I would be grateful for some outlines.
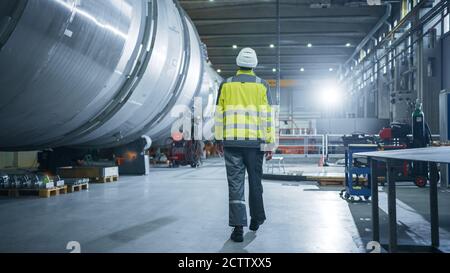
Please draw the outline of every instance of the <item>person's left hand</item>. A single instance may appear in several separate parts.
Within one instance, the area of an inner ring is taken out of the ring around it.
[[[224,146],[222,142],[218,142],[216,145],[216,149],[219,155],[219,156],[223,157],[224,155]]]

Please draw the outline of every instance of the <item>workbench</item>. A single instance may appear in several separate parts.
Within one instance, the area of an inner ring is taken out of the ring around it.
[[[397,237],[396,195],[395,176],[393,167],[397,161],[415,161],[428,162],[429,166],[430,178],[429,189],[431,233],[431,247],[436,250],[439,246],[439,224],[438,201],[438,185],[439,175],[437,165],[439,163],[446,164],[450,164],[450,147],[431,147],[424,148],[384,151],[355,153],[355,157],[366,157],[371,167],[371,171],[374,172],[376,161],[381,161],[386,163],[386,181],[388,185],[387,195],[388,193],[389,240],[389,244],[388,248],[389,252],[398,252]],[[371,183],[370,183],[372,198],[372,215],[373,241],[380,242],[379,208],[378,195],[378,181],[375,173],[371,173]]]

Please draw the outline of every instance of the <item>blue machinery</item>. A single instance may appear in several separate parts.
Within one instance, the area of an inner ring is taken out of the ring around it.
[[[341,197],[349,201],[355,201],[355,198],[358,197],[360,201],[369,199],[371,195],[370,176],[370,168],[366,160],[361,158],[355,159],[353,156],[354,153],[365,152],[377,151],[379,147],[375,144],[350,144],[346,147],[345,158],[345,189],[340,192]]]

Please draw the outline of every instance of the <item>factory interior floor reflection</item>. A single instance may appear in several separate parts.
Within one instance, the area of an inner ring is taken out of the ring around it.
[[[201,168],[180,167],[176,169],[152,168],[150,176],[122,176],[119,182],[98,185],[92,184],[89,190],[47,199],[31,198],[12,199],[0,196],[0,252],[71,252],[65,248],[70,241],[80,242],[81,252],[235,252],[239,253],[268,252],[367,252],[366,247],[371,240],[371,226],[370,203],[349,203],[339,197],[340,187],[319,187],[315,182],[298,182],[264,181],[264,190],[267,220],[257,233],[246,230],[244,243],[234,243],[229,240],[230,229],[227,225],[228,217],[228,201],[226,175],[223,161],[219,159],[208,160]],[[399,243],[404,244],[429,244],[428,189],[419,189],[411,184],[398,185],[398,215]],[[441,245],[450,246],[450,213],[442,208],[449,206],[449,198],[440,198],[441,236]],[[388,240],[386,195],[380,187],[380,214],[382,243]],[[440,191],[440,195],[450,195],[449,191]],[[442,247],[442,251],[450,251]]]

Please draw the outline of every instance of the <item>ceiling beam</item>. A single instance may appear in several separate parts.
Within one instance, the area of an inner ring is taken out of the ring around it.
[[[322,73],[326,73],[328,74],[334,72],[334,69],[333,71],[329,71],[327,67],[326,69],[324,68],[321,69],[317,68],[310,68],[303,70],[305,71],[300,71],[300,69],[296,68],[283,68],[282,67],[281,72],[294,72],[300,74],[310,74],[312,73],[317,74],[318,72]],[[220,69],[222,73],[228,73],[226,72],[236,73],[236,72],[238,68],[233,69],[227,68],[225,69]],[[262,72],[261,71],[269,72],[273,73],[273,70],[268,68],[258,68],[254,70],[258,72]]]
[[[207,12],[213,10],[239,10],[252,8],[261,9],[272,9],[276,5],[276,1],[266,0],[219,0],[215,1],[203,0],[177,0],[188,13],[197,12]],[[368,6],[366,0],[360,0],[361,5],[357,5],[356,1],[353,1],[354,5],[350,6],[343,3],[333,2],[330,8],[318,8],[312,7],[310,1],[306,1],[302,2],[297,0],[289,1],[285,1],[279,4],[281,4],[282,11],[288,11],[293,9],[306,10],[315,10],[318,12],[322,10],[337,10],[341,12],[350,10],[363,11],[379,11],[382,9],[378,6]]]
[[[291,68],[296,69],[300,69],[300,67],[304,67],[306,69],[310,69],[311,65],[314,65],[314,67],[327,69],[331,67],[335,68],[340,67],[338,66],[342,64],[342,62],[331,63],[329,62],[313,62],[315,63],[309,62],[296,62],[288,64],[284,63],[281,63],[281,70]],[[232,63],[230,62],[228,63],[215,63],[214,62],[213,67],[223,69],[231,68],[232,69],[237,69],[236,62]],[[271,69],[277,67],[275,62],[273,63],[266,63],[258,64],[258,69],[262,69],[266,68]]]
[[[347,48],[352,49],[350,48],[354,48],[357,46],[354,44],[350,44],[348,47],[347,45],[343,43],[344,44],[314,44],[313,47],[316,48]],[[280,48],[285,49],[304,48],[308,48],[307,43],[303,43],[305,44],[289,44],[281,45]],[[208,51],[209,50],[224,49],[230,49],[235,50],[230,46],[226,45],[228,46],[207,46]],[[255,49],[270,49],[269,46],[271,44],[258,44],[256,45],[252,45],[251,47]]]
[[[366,36],[366,33],[362,32],[348,31],[340,31],[338,32],[287,32],[281,33],[281,37],[297,37],[301,36],[304,37],[361,37],[361,38]],[[232,38],[236,37],[257,38],[261,38],[274,37],[278,34],[274,33],[239,33],[217,34],[213,34],[203,33],[199,35],[204,39],[209,39]]]
[[[296,16],[284,17],[280,18],[282,22],[309,22],[332,23],[350,22],[353,23],[363,23],[372,24],[378,20],[379,16],[367,15],[359,15],[353,16],[350,15],[346,16],[322,16],[300,17]],[[207,25],[238,23],[255,23],[276,22],[277,18],[275,17],[258,17],[254,18],[238,18],[216,19],[193,19],[194,23],[198,26]]]
[[[319,66],[326,65],[341,64],[341,62],[337,62],[328,60],[308,60],[310,61],[296,62],[289,62],[287,63],[285,62],[281,64],[285,66],[289,66],[298,65],[296,66],[304,65]],[[232,66],[236,66],[236,61],[232,62],[220,63],[216,63],[212,62],[213,66],[224,65],[224,66],[228,65]],[[277,63],[275,62],[259,62],[257,67],[270,65],[274,65]]]
[[[315,54],[308,53],[306,54],[281,54],[280,57],[293,57],[291,58],[300,57],[313,57],[324,58],[333,57],[340,58],[338,57],[347,58],[351,55],[349,54],[345,54],[327,53],[323,52],[325,53]],[[236,58],[236,54],[208,54],[209,57],[217,59],[218,58]],[[271,54],[258,54],[258,58],[271,57],[276,57],[276,53]]]
[[[363,37],[340,37],[328,36],[306,37],[298,37],[286,37],[281,40],[282,48],[284,47],[289,48],[292,44],[292,48],[308,47],[307,46],[308,43],[312,43],[313,48],[317,46],[319,47],[323,46],[325,48],[328,43],[332,46],[343,45],[350,43],[351,45],[355,45],[359,44]],[[255,38],[242,36],[243,37],[236,37],[236,39],[228,37],[226,37],[219,39],[208,39],[202,38],[202,40],[209,48],[218,46],[219,47],[225,46],[230,48],[234,45],[236,45],[240,48],[246,46],[263,45],[268,46],[271,44],[276,44],[276,36],[262,37]]]

